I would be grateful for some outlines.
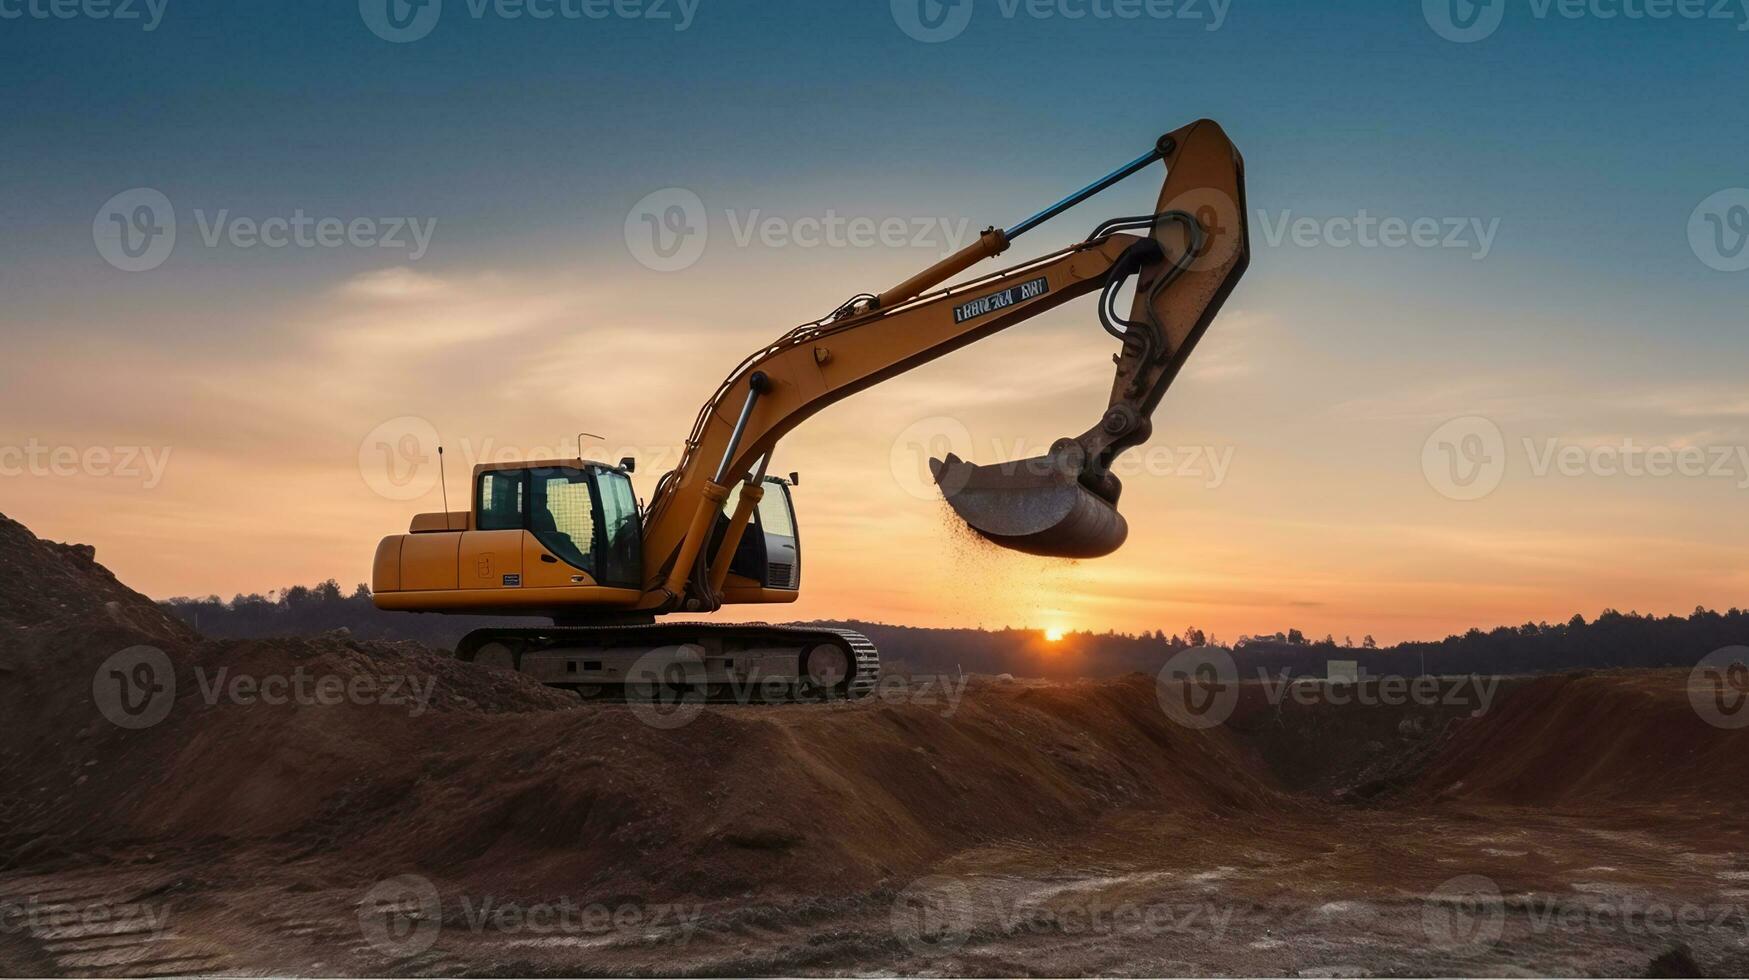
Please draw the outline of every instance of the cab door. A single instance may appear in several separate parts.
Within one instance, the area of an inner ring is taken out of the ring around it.
[[[758,508],[758,528],[763,537],[765,560],[763,583],[766,588],[793,591],[800,589],[799,536],[787,481],[774,477],[766,477],[765,492]]]
[[[530,470],[530,496],[528,508],[528,532],[523,539],[523,566],[527,586],[545,588],[596,585],[597,552],[600,523],[599,506],[589,474],[583,470],[568,468]]]

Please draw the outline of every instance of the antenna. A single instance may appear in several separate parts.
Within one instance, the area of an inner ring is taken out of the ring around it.
[[[447,482],[445,473],[443,456],[444,452],[443,447],[439,444],[437,451],[440,470],[440,484],[442,488],[443,502],[445,517],[445,525],[446,531],[452,530],[450,512],[447,497]]]
[[[586,437],[595,439],[605,441],[605,437],[587,432],[580,432],[577,437],[578,457],[579,463],[583,460],[585,455],[583,449],[583,439]]]

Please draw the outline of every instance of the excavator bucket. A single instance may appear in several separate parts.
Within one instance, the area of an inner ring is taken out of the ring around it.
[[[1127,523],[1112,504],[1086,488],[1052,455],[1014,462],[980,466],[962,460],[950,452],[945,459],[930,459],[931,471],[947,502],[967,525],[991,542],[1009,549],[1040,556],[1073,559],[1096,558],[1114,553],[1127,538]]]

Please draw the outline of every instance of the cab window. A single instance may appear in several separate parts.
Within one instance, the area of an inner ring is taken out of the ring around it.
[[[598,531],[596,504],[589,477],[585,472],[571,470],[535,472],[530,503],[530,530],[541,544],[563,561],[593,574],[596,567],[595,557]]]
[[[524,472],[512,470],[486,473],[480,477],[476,526],[480,530],[509,530],[523,528]]]
[[[784,485],[768,479],[763,498],[758,506],[760,522],[766,533],[789,538],[796,537],[795,525],[790,510],[788,494]]]

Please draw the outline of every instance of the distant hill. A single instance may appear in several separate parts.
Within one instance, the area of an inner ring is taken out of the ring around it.
[[[1244,676],[1261,669],[1273,675],[1324,676],[1329,661],[1353,661],[1370,674],[1537,673],[1589,668],[1689,666],[1721,647],[1749,644],[1749,613],[1734,608],[1724,614],[1698,608],[1690,617],[1653,617],[1607,610],[1592,623],[1577,615],[1565,623],[1477,629],[1439,641],[1406,643],[1379,649],[1279,639],[1300,634],[1294,630],[1263,639],[1244,639],[1232,649]],[[875,641],[887,663],[922,673],[980,673],[1052,678],[1109,677],[1135,672],[1155,673],[1177,650],[1215,640],[1194,627],[1175,635],[1072,632],[1053,642],[1037,630],[934,629],[850,621],[833,623],[864,632]],[[344,627],[361,639],[405,639],[449,649],[469,630],[491,625],[542,625],[545,621],[387,612],[376,609],[364,584],[347,594],[332,580],[313,587],[297,586],[267,595],[169,599],[159,605],[206,635],[219,638],[313,635]]]

